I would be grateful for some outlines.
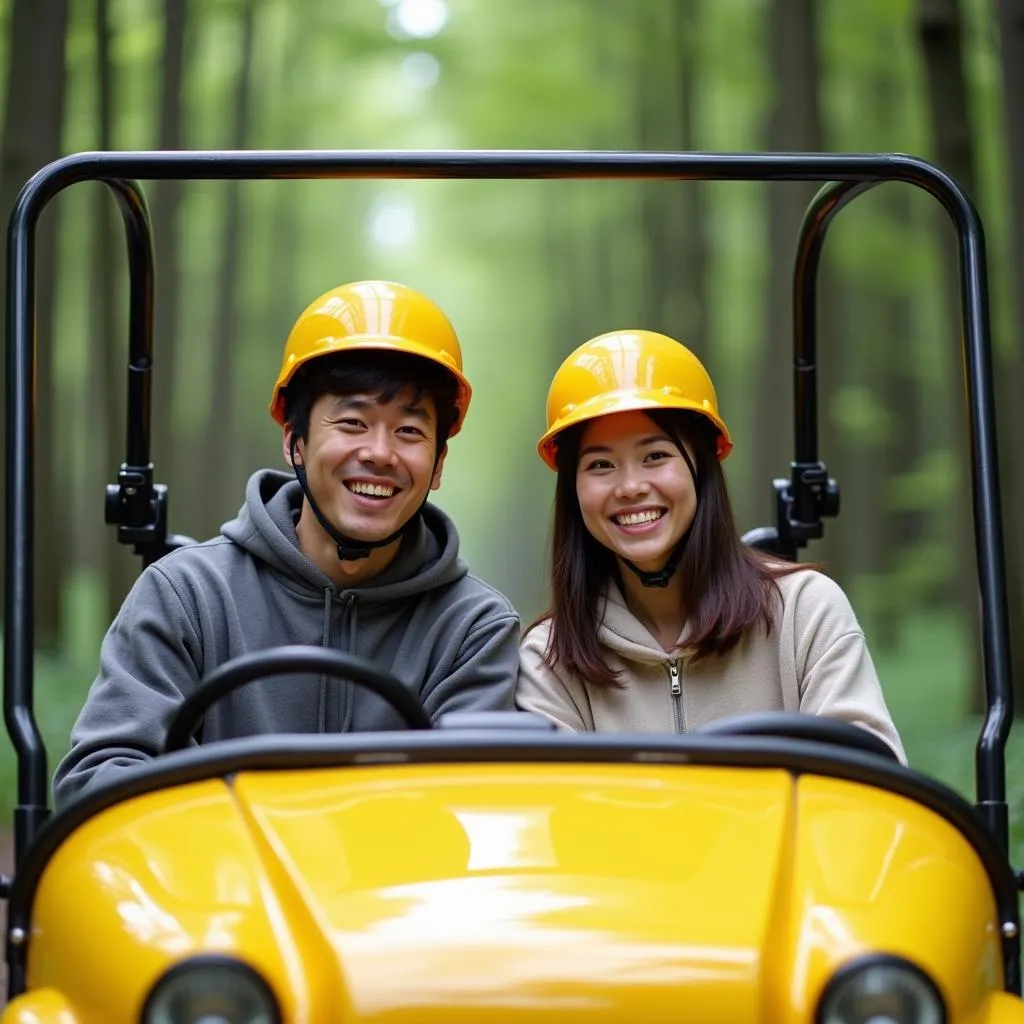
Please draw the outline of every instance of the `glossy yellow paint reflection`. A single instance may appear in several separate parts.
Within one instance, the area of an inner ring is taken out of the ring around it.
[[[85,823],[58,851],[41,880],[34,911],[28,975],[29,987],[49,986],[65,994],[84,1022],[100,1024],[137,1020],[148,991],[168,966],[197,952],[237,956],[259,970],[277,993],[291,1021],[314,1021],[311,1006],[338,992],[333,957],[314,929],[304,928],[305,910],[262,855],[228,786],[215,780],[130,800]]]
[[[67,1000],[59,993],[51,989],[42,989],[16,999],[5,1007],[0,1018],[0,1024],[81,1024],[81,1018],[75,1015]]]
[[[357,1018],[429,1021],[490,1020],[567,1020],[577,1013],[593,1021],[678,1020],[681,993],[694,1020],[752,1020],[756,1012],[758,959],[769,922],[773,881],[786,829],[791,783],[785,772],[738,773],[715,769],[668,770],[651,766],[442,766],[410,769],[376,768],[354,773],[311,773],[298,780],[259,774],[241,776],[235,785],[318,917],[342,961]]]
[[[939,985],[953,1020],[966,1020],[978,1011],[985,995],[1003,984],[996,910],[986,875],[963,836],[929,811],[903,798],[847,782],[806,777],[798,783],[797,819],[800,825],[793,851],[787,912],[778,915],[789,926],[777,935],[778,967],[771,972],[779,1006],[789,1008],[779,1021],[806,1020],[836,964],[859,954],[881,952],[903,956],[922,967]]]
[[[1024,1019],[1024,1003],[1018,998],[1003,992],[993,992],[987,998],[977,1014],[965,1019],[966,1024],[1020,1024]],[[957,1018],[953,1018],[949,1024],[957,1024]]]
[[[238,956],[261,971],[279,997],[288,1023],[329,1019],[428,1024],[577,1021],[808,1021],[827,977],[850,956],[877,951],[905,955],[936,977],[956,1021],[1001,1024],[1024,1018],[1021,1001],[991,996],[1001,982],[997,921],[986,878],[968,844],[946,822],[910,801],[858,785],[767,770],[735,770],[679,765],[454,765],[370,767],[239,775],[232,784],[208,782],[135,799],[96,817],[70,838],[48,867],[38,894],[29,962],[29,985],[59,991],[75,1017],[39,1016],[40,1024],[106,1024],[135,1021],[150,986],[170,964],[200,951]]]

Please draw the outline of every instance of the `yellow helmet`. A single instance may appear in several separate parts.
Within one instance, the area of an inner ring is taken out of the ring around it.
[[[730,453],[732,444],[728,429],[719,415],[716,392],[710,377],[700,360],[684,345],[663,334],[642,330],[609,332],[587,341],[566,358],[554,376],[547,397],[547,429],[538,443],[538,452],[551,469],[556,469],[557,438],[562,431],[575,424],[616,412],[650,409],[676,409],[693,411],[706,417],[718,429],[717,452],[720,461]]]
[[[424,295],[403,285],[385,281],[363,281],[339,286],[318,297],[299,315],[287,338],[280,372],[275,383],[269,410],[276,422],[284,424],[284,390],[298,368],[316,357],[347,351],[373,349],[403,352],[430,360],[449,370],[458,383],[458,416],[448,436],[453,436],[461,429],[471,397],[471,386],[463,374],[461,348],[454,328],[442,310]]]

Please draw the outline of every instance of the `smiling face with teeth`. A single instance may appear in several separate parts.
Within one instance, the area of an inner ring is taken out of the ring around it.
[[[437,458],[438,426],[434,401],[428,394],[417,398],[410,387],[386,401],[373,394],[321,395],[310,408],[308,435],[297,441],[296,457],[304,465],[309,489],[320,510],[338,531],[355,540],[380,541],[403,527],[418,510],[430,490],[440,485],[445,452],[443,446]],[[333,577],[340,571],[335,544],[304,502],[297,530],[302,551]],[[370,557],[352,565],[346,575],[372,576],[383,569],[397,552],[401,539],[374,551]],[[292,432],[286,429],[283,442],[286,457],[290,450]]]
[[[594,539],[621,558],[648,572],[661,570],[693,522],[697,510],[696,485],[685,459],[674,441],[642,411],[630,411],[603,416],[590,421],[581,436],[576,474],[576,492],[584,524]]]

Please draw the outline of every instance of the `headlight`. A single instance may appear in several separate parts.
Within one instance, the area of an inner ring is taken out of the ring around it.
[[[944,1004],[934,984],[919,968],[900,958],[889,956],[875,956],[854,961],[841,968],[829,982],[819,1004],[817,1024],[945,1024],[946,1016]]]
[[[147,1000],[142,1016],[142,1024],[279,1024],[280,1016],[275,999],[267,983],[251,968],[236,960],[219,957],[203,957],[188,960],[174,966],[158,981]]]

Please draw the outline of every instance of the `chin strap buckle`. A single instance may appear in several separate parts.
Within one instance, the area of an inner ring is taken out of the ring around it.
[[[671,570],[663,569],[657,572],[645,572],[641,570],[634,570],[637,574],[642,582],[643,586],[650,588],[666,588],[674,571],[674,566]]]
[[[340,561],[355,561],[364,559],[369,557],[372,551],[372,547],[364,545],[359,545],[343,544],[339,543],[337,546],[337,554]]]
[[[622,559],[628,567],[640,580],[643,586],[649,588],[666,588],[677,569],[688,537],[684,537],[668,562],[659,571],[644,571],[626,559]]]

